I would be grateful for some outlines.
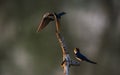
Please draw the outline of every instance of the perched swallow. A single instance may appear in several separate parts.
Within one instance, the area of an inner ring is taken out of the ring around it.
[[[45,27],[52,21],[54,21],[54,18],[53,13],[48,13],[44,14],[42,19],[39,25],[37,32],[41,31],[44,27]],[[58,20],[59,19],[62,18],[60,17],[67,13],[63,12],[60,12],[62,13],[55,14]]]
[[[97,64],[97,63],[90,60],[82,54],[80,53],[79,48],[75,48],[74,51],[75,54],[77,59],[80,61],[86,61],[93,64]]]

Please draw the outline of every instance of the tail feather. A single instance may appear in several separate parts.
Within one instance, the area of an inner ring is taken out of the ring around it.
[[[66,14],[66,12],[61,12],[56,15],[58,19],[62,18],[60,17]]]
[[[88,62],[94,64],[98,64],[96,62],[89,60],[85,60]]]

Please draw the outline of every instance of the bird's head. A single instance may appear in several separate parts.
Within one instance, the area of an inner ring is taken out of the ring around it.
[[[75,48],[74,51],[75,55],[77,52],[80,52],[79,48]]]

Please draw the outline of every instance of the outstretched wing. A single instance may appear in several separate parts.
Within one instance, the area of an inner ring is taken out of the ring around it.
[[[44,27],[46,27],[49,23],[50,22],[54,20],[51,13],[48,13],[44,14],[42,19],[37,30],[37,32],[41,31]]]

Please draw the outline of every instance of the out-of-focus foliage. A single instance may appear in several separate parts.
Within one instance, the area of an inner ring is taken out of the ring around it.
[[[62,33],[69,48],[70,53],[72,58],[75,59],[74,57],[73,50],[74,47],[79,47],[83,53],[87,56],[92,60],[96,61],[99,63],[96,65],[92,65],[83,61],[79,67],[71,67],[70,71],[70,75],[74,74],[79,75],[113,75],[120,75],[119,68],[120,70],[119,62],[120,64],[120,50],[119,52],[120,46],[120,39],[119,41],[120,35],[120,13],[120,1],[118,0],[67,0],[63,1],[63,0],[58,1],[52,0],[1,0],[0,3],[0,75],[55,75],[62,75],[63,73],[62,69],[60,66],[60,64],[62,60],[62,54],[57,39],[55,35],[55,27],[54,22],[49,24],[45,29],[38,33],[36,31],[43,14],[47,12],[58,12],[65,11],[67,14],[61,18],[61,25]]]

